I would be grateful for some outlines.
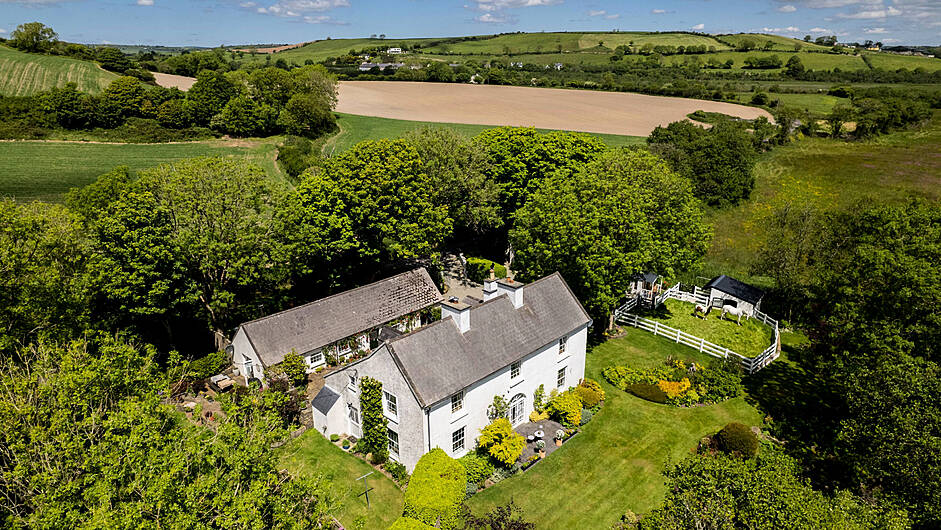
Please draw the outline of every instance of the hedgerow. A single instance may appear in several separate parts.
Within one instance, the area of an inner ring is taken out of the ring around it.
[[[462,504],[465,497],[467,477],[464,466],[450,457],[441,448],[436,448],[422,457],[417,463],[405,494],[403,518],[411,518],[428,525],[443,529],[454,529],[463,528]]]

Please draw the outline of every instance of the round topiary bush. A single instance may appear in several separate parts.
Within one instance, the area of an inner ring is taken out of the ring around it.
[[[335,442],[339,441],[340,438],[338,434],[331,434],[330,437],[331,442]]]
[[[756,435],[751,431],[749,427],[741,423],[733,422],[728,424],[716,434],[715,439],[718,448],[726,453],[739,455],[745,458],[751,458],[757,454],[758,446],[758,440]]]

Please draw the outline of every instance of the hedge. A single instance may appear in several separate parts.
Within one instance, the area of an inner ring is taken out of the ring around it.
[[[741,456],[745,458],[750,458],[756,455],[758,447],[758,441],[757,437],[748,426],[737,422],[730,422],[714,437],[719,448],[727,453]]]
[[[492,265],[494,269],[496,279],[507,277],[507,269],[502,265],[493,261],[468,256],[466,264],[466,274],[469,279],[477,283],[483,283],[484,280],[489,278],[489,271]]]
[[[626,390],[637,397],[650,401],[663,404],[667,403],[668,398],[667,394],[656,385],[647,383],[638,383],[627,386]]]
[[[419,530],[434,529],[434,527],[417,520],[405,516],[399,518],[390,526],[388,530]]]
[[[455,530],[463,527],[464,523],[462,516],[461,508],[466,492],[466,472],[463,464],[448,456],[441,448],[436,448],[422,457],[417,463],[405,494],[403,516],[438,528]]]

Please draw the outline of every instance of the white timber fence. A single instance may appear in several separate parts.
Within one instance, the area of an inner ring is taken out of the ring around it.
[[[726,347],[715,344],[704,339],[656,321],[644,318],[630,312],[637,304],[636,299],[631,299],[615,311],[615,320],[619,323],[633,326],[638,328],[675,341],[711,356],[719,358],[735,357],[749,374],[754,373],[766,366],[780,355],[780,338],[778,321],[755,309],[752,317],[773,329],[773,338],[770,346],[755,357],[747,357]],[[681,290],[678,284],[665,291],[657,300],[657,306],[668,298],[699,304],[706,307],[710,296],[701,294],[696,288],[691,292]]]

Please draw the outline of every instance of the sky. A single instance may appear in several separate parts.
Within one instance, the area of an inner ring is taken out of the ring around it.
[[[710,33],[763,32],[795,37],[835,35],[843,42],[872,40],[890,44],[941,45],[941,0],[650,0],[645,2],[618,0],[155,0],[0,0],[0,37],[7,37],[20,23],[37,20],[55,28],[61,40],[88,43],[209,46],[258,43],[294,43],[326,38],[363,37],[384,33],[390,38],[474,35],[521,31],[589,31],[630,30],[653,31],[689,30]]]

